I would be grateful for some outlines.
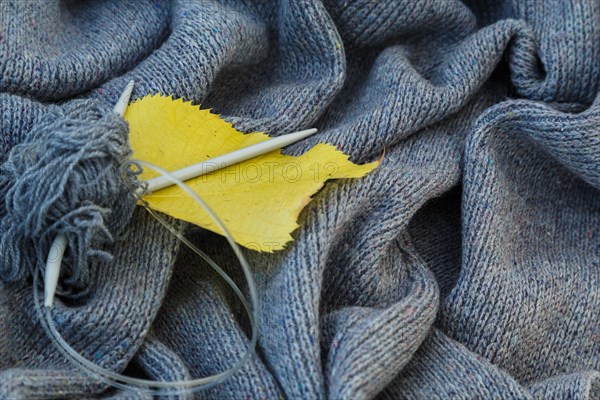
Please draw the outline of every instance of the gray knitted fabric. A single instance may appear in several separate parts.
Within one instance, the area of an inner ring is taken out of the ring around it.
[[[150,93],[173,94],[219,112],[243,131],[263,130],[273,136],[314,125],[321,133],[285,151],[296,155],[318,142],[332,142],[359,163],[376,160],[385,148],[383,164],[366,178],[329,182],[301,214],[293,243],[273,255],[248,251],[260,294],[260,336],[257,352],[243,370],[224,383],[194,396],[213,399],[600,399],[600,3],[596,0],[298,0],[282,1],[152,0],[118,1],[0,0],[0,294],[0,399],[59,398],[145,398],[137,394],[112,389],[78,371],[59,354],[42,330],[33,307],[31,277],[57,232],[67,232],[70,246],[53,316],[62,335],[83,355],[106,368],[156,380],[186,379],[222,372],[243,354],[249,343],[247,318],[229,287],[142,208],[135,208],[117,175],[120,162],[128,157],[126,124],[110,111],[129,79],[135,79],[134,99]],[[224,238],[177,222],[173,222],[244,286],[243,277]]]

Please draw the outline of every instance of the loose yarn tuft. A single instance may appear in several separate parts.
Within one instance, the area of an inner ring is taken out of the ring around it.
[[[0,252],[3,256],[0,262],[0,279],[7,281],[17,281],[29,276],[35,269],[37,263],[44,263],[49,253],[53,239],[59,233],[64,233],[68,239],[68,248],[65,255],[61,289],[84,289],[88,280],[88,263],[91,257],[103,261],[109,261],[111,257],[104,247],[121,233],[130,218],[135,203],[120,175],[119,165],[130,156],[127,135],[127,123],[99,102],[91,100],[78,100],[62,107],[51,107],[48,113],[27,135],[24,142],[14,147],[9,154],[7,161],[0,167],[0,197],[5,200],[0,203]],[[135,176],[131,176],[132,180],[137,184]]]

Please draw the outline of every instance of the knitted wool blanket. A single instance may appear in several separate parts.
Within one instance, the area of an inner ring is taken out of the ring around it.
[[[103,368],[157,380],[174,380],[211,375],[227,369],[245,352],[249,342],[248,320],[231,290],[220,277],[131,199],[119,178],[117,167],[129,154],[126,123],[110,111],[129,79],[135,80],[134,100],[150,93],[173,94],[221,114],[242,132],[263,131],[274,136],[314,126],[320,133],[284,151],[298,155],[319,141],[333,143],[359,163],[374,161],[386,150],[382,165],[364,179],[330,181],[301,214],[292,244],[273,254],[245,251],[255,274],[260,301],[260,334],[257,351],[243,369],[224,383],[185,398],[238,399],[600,399],[600,3],[596,0],[225,0],[0,0],[0,388],[0,399],[65,398],[145,398],[142,394],[113,389],[80,371],[62,357],[42,329],[33,305],[32,274],[44,261],[56,232],[64,232],[70,242],[52,316],[60,332],[77,351]],[[243,276],[224,238],[172,221],[189,239],[210,255],[243,287]]]

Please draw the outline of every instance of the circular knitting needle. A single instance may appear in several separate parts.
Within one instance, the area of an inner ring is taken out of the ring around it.
[[[193,165],[170,173],[182,181],[188,180],[273,151],[292,144],[317,132],[314,128],[288,134],[246,147]],[[57,235],[52,244],[46,263],[44,283],[44,307],[52,307],[60,273],[60,269],[68,241],[66,236],[62,233]],[[113,110],[117,115],[124,116],[134,85],[133,79],[127,85],[117,102]],[[173,185],[173,182],[164,176],[148,179],[148,191],[152,192]]]

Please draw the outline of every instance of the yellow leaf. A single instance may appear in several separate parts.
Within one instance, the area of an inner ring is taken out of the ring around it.
[[[225,224],[239,245],[256,250],[270,252],[283,249],[286,243],[292,240],[291,233],[298,227],[297,220],[299,214],[327,179],[361,177],[375,168],[379,161],[359,166],[349,161],[347,156],[330,144],[319,143],[300,157],[284,155],[278,150],[232,166],[186,181],[189,186],[201,196]],[[269,136],[259,132],[244,134],[235,130],[230,124],[208,110],[202,110],[188,102],[160,95],[150,95],[129,105],[124,118],[129,122],[130,140],[134,158],[151,162],[169,171],[174,171],[256,143],[268,140]],[[220,230],[199,206],[176,185],[156,191],[144,197],[151,208],[221,234]],[[146,170],[141,175],[141,179],[149,179],[158,175],[155,171]]]

